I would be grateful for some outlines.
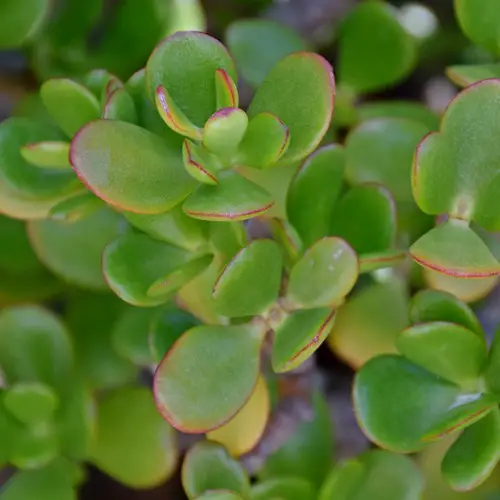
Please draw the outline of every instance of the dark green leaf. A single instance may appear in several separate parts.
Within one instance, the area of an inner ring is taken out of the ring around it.
[[[250,500],[273,500],[277,498],[285,498],[288,500],[309,500],[314,498],[314,489],[308,481],[299,477],[291,476],[287,478],[285,477],[272,479],[253,485],[251,493]]]

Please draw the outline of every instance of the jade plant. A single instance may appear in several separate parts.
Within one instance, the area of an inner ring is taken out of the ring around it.
[[[482,308],[490,307],[500,271],[499,159],[500,67],[499,9],[495,0],[455,0],[456,36],[491,54],[462,62],[458,53],[445,72],[459,88],[443,112],[417,102],[376,98],[404,81],[429,53],[433,40],[416,36],[399,8],[380,0],[363,0],[348,10],[335,28],[334,46],[321,47],[280,22],[261,18],[235,19],[217,37],[207,34],[200,2],[123,1],[108,20],[101,1],[17,2],[7,0],[0,5],[0,47],[23,49],[40,83],[0,125],[0,463],[9,477],[0,488],[0,500],[73,500],[87,476],[87,463],[132,489],[154,488],[179,473],[188,499],[225,500],[365,500],[451,500],[464,491],[467,499],[486,500],[500,494],[497,466],[500,459],[500,332]],[[352,404],[358,425],[374,446],[358,455],[334,460],[334,438],[324,384],[299,385],[318,353],[341,360],[353,370]],[[293,412],[288,402],[297,396],[310,410],[279,443],[272,440]]]

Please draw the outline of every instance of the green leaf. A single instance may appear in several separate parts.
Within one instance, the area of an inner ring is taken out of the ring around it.
[[[159,85],[163,86],[176,104],[189,120],[199,127],[203,126],[206,121],[215,111],[216,93],[214,78],[216,70],[223,68],[236,83],[236,73],[234,64],[224,46],[215,39],[203,33],[195,32],[179,32],[167,38],[158,45],[151,55],[147,63],[146,70],[149,92],[153,97]]]
[[[68,137],[72,137],[79,129],[89,122],[100,118],[100,106],[98,100],[87,88],[73,80],[62,78],[48,80],[41,85],[40,94],[43,102],[52,117]]]
[[[87,217],[94,213],[105,206],[105,203],[99,198],[87,191],[81,194],[78,194],[56,204],[49,212],[49,217],[52,219],[68,223],[72,223]]]
[[[69,143],[62,141],[44,141],[46,142],[41,142],[29,144],[21,148],[21,154],[26,161],[35,166],[54,169],[67,169],[71,168],[69,160],[69,153],[70,147]]]
[[[500,459],[500,414],[498,408],[495,408],[479,421],[465,429],[447,452],[442,463],[442,473],[453,488],[459,491],[467,491],[477,487],[488,478]]]
[[[168,308],[165,310],[157,311],[150,323],[149,334],[149,343],[151,354],[155,363],[160,363],[175,342],[181,337],[183,333],[194,327],[199,325],[200,321],[195,318],[192,314],[177,308]]]
[[[33,382],[37,381],[59,389],[66,384],[72,367],[73,357],[71,342],[65,327],[54,314],[38,306],[25,305],[16,307],[4,308],[0,313],[0,364],[5,380],[10,384],[18,382]]]
[[[290,185],[287,196],[287,213],[289,221],[298,232],[305,246],[309,246],[320,238],[329,234],[330,228],[335,206],[341,189],[345,163],[344,149],[336,144],[320,148],[307,159],[297,171]]]
[[[472,278],[483,278],[500,274],[500,264],[491,253],[482,239],[470,228],[466,222],[456,219],[452,219],[439,225],[424,235],[411,246],[410,255],[417,263],[425,267],[441,273],[455,277]]]
[[[185,138],[182,149],[184,166],[189,174],[198,181],[210,185],[216,185],[220,182],[217,176],[217,171],[221,168],[221,164],[219,160],[215,155],[211,153],[200,144],[195,143]]]
[[[335,86],[332,68],[328,62],[317,54],[303,52],[289,55],[282,59],[268,74],[256,93],[248,110],[248,115],[250,119],[263,112],[268,112],[273,114],[281,120],[288,128],[290,132],[290,145],[280,161],[289,163],[303,159],[317,147],[328,129],[332,116]]]
[[[245,112],[238,108],[223,108],[214,113],[207,121],[204,125],[202,143],[209,151],[226,161],[232,158],[244,136],[248,125],[248,118]]]
[[[126,359],[139,366],[147,366],[152,363],[151,354],[149,344],[149,334],[153,320],[159,311],[151,308],[139,308],[133,307],[125,310],[114,325],[112,330],[111,337],[112,344],[117,353]]]
[[[137,377],[137,371],[131,362],[122,357],[116,352],[112,343],[112,332],[120,316],[128,306],[112,294],[94,294],[81,292],[73,294],[69,297],[67,309],[67,319],[75,346],[75,355],[80,374],[91,389],[107,389],[129,383]]]
[[[155,240],[144,234],[129,232],[113,240],[104,250],[102,263],[104,275],[109,286],[122,300],[136,306],[151,307],[164,303],[173,295],[172,290],[166,290],[165,293],[153,296],[148,293],[151,286],[160,278],[166,279],[188,261],[188,254],[183,250],[163,242]]]
[[[357,109],[358,113],[358,119],[362,122],[376,118],[402,118],[417,122],[428,128],[428,130],[435,130],[439,129],[439,117],[434,111],[417,101],[405,101],[397,100],[383,101],[378,100],[360,104]]]
[[[272,353],[272,366],[274,371],[278,373],[289,371],[297,367],[312,355],[320,346],[330,331],[335,319],[335,311],[327,308],[311,309],[294,311],[276,328]]]
[[[259,479],[266,480],[276,478],[293,476],[306,479],[317,489],[321,486],[331,465],[333,451],[332,447],[333,437],[331,417],[327,403],[319,391],[315,391],[312,395],[314,414],[311,420],[303,421],[299,423],[295,431],[283,445],[268,456],[263,467],[258,473]]]
[[[47,466],[39,469],[18,471],[3,485],[0,495],[0,500],[17,500],[21,499],[40,500],[46,500],[49,498],[52,500],[77,500],[77,494],[73,487],[71,480],[67,473],[54,462]]]
[[[225,108],[237,108],[239,104],[239,97],[237,87],[235,83],[227,72],[224,69],[218,68],[215,73],[216,97],[217,109],[219,110]]]
[[[500,80],[486,80],[471,86],[454,98],[448,106],[441,123],[440,132],[429,135],[421,142],[416,151],[412,179],[413,194],[418,205],[423,212],[433,215],[447,213],[452,217],[469,221],[473,221],[488,230],[500,230],[500,216],[495,207],[500,191],[500,179],[497,160],[500,153],[500,147],[495,138],[500,132],[500,125],[497,118],[500,107]]]
[[[358,276],[358,262],[356,254],[344,240],[336,237],[328,237],[320,240],[307,250],[300,260],[293,267],[290,274],[287,291],[287,298],[297,306],[305,308],[313,308],[333,306],[341,302],[354,286]]]
[[[430,290],[422,290],[411,298],[409,313],[412,324],[436,321],[444,321],[461,325],[466,328],[475,333],[481,338],[483,338],[483,332],[481,324],[472,310],[465,304],[459,300],[452,294],[442,291],[428,289]]]
[[[500,22],[500,14],[497,3],[493,0],[483,0],[480,5],[472,0],[454,0],[455,13],[459,24],[464,33],[476,44],[497,55],[500,55],[500,35],[498,31],[498,26]]]
[[[255,316],[263,313],[270,308],[277,299],[281,283],[282,268],[283,264],[280,249],[274,241],[266,239],[259,239],[253,241],[236,254],[229,264],[225,268],[215,284],[212,295],[217,312],[223,316],[232,317]]]
[[[395,266],[405,260],[407,255],[404,250],[387,250],[379,252],[367,253],[359,256],[359,273],[370,273],[379,269]]]
[[[290,476],[290,477],[277,478],[255,484],[252,488],[250,496],[251,500],[273,500],[277,498],[285,498],[288,500],[309,500],[314,498],[314,490],[309,482],[303,478]]]
[[[89,289],[103,289],[107,287],[102,275],[101,264],[102,253],[106,245],[121,232],[123,225],[122,217],[105,207],[85,218],[71,223],[55,220],[31,221],[28,225],[28,231],[33,248],[40,260],[51,270],[66,281]]]
[[[26,2],[20,3],[15,0],[3,0],[0,9],[0,50],[16,48],[25,42],[31,40],[43,26],[48,18],[52,7],[50,0],[27,0]]]
[[[374,450],[365,453],[355,459],[345,462],[334,468],[327,481],[328,487],[323,489],[320,495],[320,500],[361,500],[369,498],[375,500],[395,499],[420,500],[424,486],[424,481],[419,470],[411,458],[394,454],[381,450]]]
[[[102,114],[102,119],[113,120],[119,120],[132,123],[137,123],[137,115],[134,102],[130,94],[122,86],[112,91],[107,98]]]
[[[337,204],[329,233],[342,238],[359,254],[366,254],[382,252],[389,249],[394,245],[396,237],[396,209],[393,197],[389,191],[382,186],[374,184],[365,184],[351,188]]]
[[[235,162],[242,165],[255,168],[266,168],[276,163],[286,152],[290,142],[290,135],[289,130],[279,118],[268,112],[263,112],[255,116],[249,123],[245,134],[239,146]]]
[[[286,56],[295,52],[307,50],[307,45],[296,32],[288,27],[274,21],[266,19],[251,19],[247,20],[237,20],[231,23],[226,32],[226,41],[231,53],[234,57],[237,66],[244,80],[257,89],[275,65]]]
[[[130,212],[124,212],[123,214],[130,223],[153,238],[163,241],[187,250],[194,251],[207,244],[207,228],[204,222],[191,218],[185,214],[179,205],[167,212],[159,214],[138,214]]]
[[[182,470],[182,482],[185,492],[190,500],[208,491],[226,489],[239,494],[244,498],[248,498],[250,491],[249,479],[246,473],[240,464],[233,458],[229,454],[223,446],[209,441],[196,443],[188,452],[183,463]]]
[[[92,462],[109,475],[131,488],[150,488],[161,484],[173,474],[176,466],[178,451],[177,453],[174,430],[161,417],[156,410],[150,390],[146,388],[132,387],[116,390],[105,395],[98,406],[97,435],[92,448],[91,457]]]
[[[461,87],[468,87],[468,86],[483,80],[490,79],[496,79],[500,78],[500,63],[491,63],[489,64],[465,65],[460,65],[450,66],[446,68],[446,75],[457,85]]]
[[[346,158],[346,177],[350,184],[358,184],[366,182],[375,182],[386,186],[391,192],[397,201],[413,201],[411,189],[411,169],[415,147],[430,130],[427,126],[415,121],[394,117],[368,119],[351,131],[347,137],[345,150]]]
[[[231,171],[224,171],[219,174],[219,184],[213,186],[205,184],[199,186],[183,204],[183,210],[190,216],[198,219],[211,221],[228,220],[244,220],[261,215],[274,205],[273,199],[264,189],[235,172]]]
[[[374,283],[362,289],[354,295],[344,304],[338,310],[332,330],[328,338],[328,344],[339,357],[356,369],[360,367],[371,358],[381,354],[395,352],[395,341],[398,334],[409,325],[408,312],[408,293],[403,283],[396,281],[392,281],[385,283]]]
[[[6,409],[16,418],[21,422],[30,426],[47,421],[52,417],[59,403],[57,395],[50,387],[42,383],[36,382],[21,382],[13,385],[8,389],[4,397],[3,402]]]
[[[353,391],[354,406],[358,422],[365,434],[378,445],[393,451],[401,453],[417,451],[424,446],[422,437],[434,422],[440,421],[450,407],[454,405],[460,396],[458,387],[419,367],[400,356],[388,354],[375,357],[364,364],[356,376]]]
[[[242,500],[241,496],[235,493],[228,490],[210,490],[196,497],[196,500]]]
[[[410,34],[405,31],[397,18],[392,6],[385,2],[372,2],[362,3],[353,8],[340,26],[339,38],[338,73],[340,82],[358,93],[373,92],[397,83],[408,75],[412,70],[416,62],[416,44]]]
[[[261,327],[248,324],[229,326],[200,326],[187,331],[172,347],[158,367],[155,375],[154,392],[158,409],[173,426],[187,433],[204,433],[222,425],[237,413],[249,398],[257,381],[260,361],[260,348],[263,338]]]
[[[89,124],[80,131],[72,142],[71,151],[71,163],[79,176],[97,196],[114,206],[136,213],[155,214],[167,211],[182,201],[195,188],[195,182],[185,171],[182,162],[181,151],[172,148],[158,136],[133,124],[111,120],[100,120]]]
[[[399,352],[412,362],[445,379],[457,384],[465,386],[476,383],[484,368],[487,358],[486,342],[476,334],[460,325],[443,322],[432,322],[430,323],[422,323],[409,327],[400,334],[395,342]]]

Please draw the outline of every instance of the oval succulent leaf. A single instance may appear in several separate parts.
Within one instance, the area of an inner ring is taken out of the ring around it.
[[[118,120],[136,124],[138,120],[134,102],[131,96],[123,86],[113,90],[107,99],[102,114],[102,118],[109,120]]]
[[[237,108],[239,104],[239,97],[237,88],[235,83],[232,79],[228,72],[221,68],[218,68],[215,73],[216,97],[217,109],[230,108]]]
[[[230,159],[235,153],[247,129],[248,123],[248,118],[245,112],[238,108],[223,108],[214,113],[207,121],[204,126],[202,143],[209,151],[223,159]]]
[[[249,107],[248,114],[250,119],[263,112],[269,112],[278,117],[288,128],[290,132],[290,145],[280,161],[289,163],[303,159],[317,147],[327,130],[332,117],[335,87],[335,83],[332,68],[328,62],[319,55],[305,52],[299,52],[285,57],[271,70],[257,91]]]
[[[299,366],[315,352],[326,338],[335,320],[335,311],[327,308],[309,309],[295,311],[286,317],[282,324],[275,329],[275,335],[272,353],[272,362],[273,370],[278,373],[289,371]]]
[[[243,500],[243,498],[238,494],[228,490],[209,490],[196,497],[196,500]]]
[[[218,158],[208,151],[202,146],[185,139],[183,145],[182,153],[183,155],[183,161],[187,172],[196,180],[205,184],[214,185],[219,183],[216,172],[220,167]]]
[[[236,254],[229,264],[225,268],[215,284],[212,295],[217,313],[229,317],[235,317],[252,316],[264,313],[277,299],[281,283],[282,267],[283,263],[281,252],[277,244],[271,240],[262,239],[253,241]]]
[[[53,119],[66,134],[70,139],[82,127],[89,122],[100,118],[100,105],[96,97],[87,88],[73,80],[61,78],[46,81],[41,87],[40,94],[43,102]]]
[[[49,218],[59,221],[63,221],[69,223],[75,222],[91,215],[101,208],[104,208],[105,204],[102,200],[91,193],[89,191],[73,196],[58,203],[49,211]]]
[[[195,190],[183,204],[183,210],[190,216],[198,219],[210,221],[235,221],[248,219],[262,215],[274,205],[273,199],[264,189],[235,172],[225,171],[219,174],[219,184],[215,186],[201,185]]]
[[[187,331],[172,347],[158,367],[154,378],[154,391],[158,409],[173,426],[186,433],[204,433],[219,427],[233,417],[243,406],[250,397],[258,378],[260,359],[260,348],[264,333],[260,327],[248,324],[229,326],[200,326]]]
[[[248,127],[238,149],[237,162],[245,166],[256,168],[266,168],[276,163],[285,154],[290,142],[290,135],[289,130],[280,119],[268,112],[264,112],[257,115],[249,122]]]
[[[492,254],[482,239],[463,221],[452,219],[436,227],[424,235],[413,244],[410,249],[410,256],[419,264],[434,271],[455,277],[470,278],[484,278],[500,274],[500,264]]]
[[[29,144],[21,148],[21,154],[26,161],[35,166],[52,169],[70,169],[71,167],[69,160],[70,143],[62,141],[46,141]]]
[[[71,148],[71,163],[78,175],[97,196],[114,206],[136,213],[153,214],[167,211],[182,201],[195,188],[195,182],[184,169],[180,150],[175,150],[155,134],[130,123],[112,120],[99,120],[86,125],[73,140]]]
[[[162,85],[185,116],[197,126],[201,127],[215,110],[216,96],[216,89],[214,79],[215,72],[219,69],[224,69],[235,82],[237,77],[233,61],[224,46],[217,40],[204,33],[184,31],[170,36],[161,42],[152,53],[146,65],[146,74],[150,95],[154,96],[158,86]]]
[[[287,291],[287,298],[298,307],[307,308],[314,308],[338,305],[354,286],[358,276],[358,262],[356,254],[344,240],[334,237],[328,237],[320,240],[307,250],[300,260],[295,264],[291,271]]]
[[[314,493],[314,489],[308,481],[300,477],[292,477],[274,478],[254,485],[252,488],[251,495],[251,500],[271,500],[277,498],[285,498],[289,500],[307,500],[315,497]]]
[[[290,185],[287,196],[287,213],[289,221],[299,233],[304,245],[308,246],[319,239],[328,235],[338,196],[342,186],[345,163],[345,156],[344,149],[336,144],[320,148],[308,158],[305,161],[297,171]]]
[[[195,444],[188,452],[182,466],[182,483],[189,500],[212,490],[229,490],[240,495],[244,498],[248,498],[250,490],[249,478],[244,470],[237,460],[231,457],[228,452],[222,445],[208,441]]]
[[[381,252],[365,253],[359,257],[359,273],[370,273],[377,270],[395,266],[399,264],[406,259],[407,253],[402,250],[387,250]]]
[[[451,66],[446,68],[446,74],[450,80],[460,87],[467,87],[482,80],[491,79],[496,79],[500,78],[500,63],[492,63],[490,64],[464,65]]]

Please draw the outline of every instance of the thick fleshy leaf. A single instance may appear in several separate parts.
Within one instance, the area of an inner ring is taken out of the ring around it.
[[[6,308],[0,312],[0,364],[5,380],[10,384],[18,382],[31,382],[38,381],[59,389],[68,383],[68,376],[71,370],[73,358],[72,347],[66,328],[54,314],[38,306],[26,306]]]
[[[13,385],[7,391],[3,399],[3,403],[6,409],[18,420],[24,424],[30,425],[35,425],[41,422],[46,422],[51,418],[55,411],[59,402],[56,393],[48,386],[39,382],[21,382]]]
[[[425,126],[430,130],[437,130],[439,127],[439,117],[434,111],[427,107],[423,103],[416,101],[403,101],[399,100],[383,101],[378,100],[360,104],[358,111],[358,117],[360,121],[370,120],[376,118],[402,118],[410,120],[414,122],[418,122]]]
[[[436,290],[423,290],[412,297],[409,312],[412,324],[436,321],[444,321],[460,325],[475,333],[481,338],[483,338],[483,330],[479,321],[473,311],[465,304],[449,293]]]
[[[485,372],[485,379],[489,387],[492,391],[496,393],[500,393],[500,328],[497,327],[493,339],[490,349],[489,356],[488,365]]]
[[[27,0],[26,2],[20,3],[15,0],[3,0],[0,9],[0,50],[16,48],[34,37],[41,28],[49,16],[52,5],[50,0]]]
[[[374,184],[365,184],[351,188],[337,203],[330,230],[330,234],[343,238],[358,254],[367,254],[381,252],[389,249],[394,245],[396,237],[396,207],[392,195],[385,187]]]
[[[259,479],[268,480],[277,477],[287,477],[291,476],[305,478],[317,489],[321,486],[331,465],[333,450],[332,445],[333,441],[332,424],[329,409],[327,404],[320,392],[313,392],[312,397],[314,415],[312,419],[299,423],[295,431],[284,444],[267,458],[263,467],[258,473]]]
[[[463,220],[451,219],[428,232],[413,244],[410,249],[410,254],[415,261],[425,267],[441,273],[455,277],[472,278],[483,278],[500,275],[500,264],[492,254],[482,239]]]
[[[137,213],[152,214],[164,212],[181,202],[195,188],[195,182],[186,172],[182,163],[181,151],[172,148],[158,136],[133,124],[112,120],[99,120],[89,124],[80,131],[72,142],[71,153],[71,163],[78,175],[95,194],[109,203],[122,209]]]
[[[230,454],[237,457],[246,453],[250,452],[259,441],[263,434],[269,417],[270,409],[270,400],[269,391],[264,377],[260,375],[254,390],[248,401],[236,415],[228,422],[222,426],[214,430],[207,433],[207,438],[212,441],[220,443],[228,450]]]
[[[104,294],[77,293],[69,297],[67,309],[67,318],[75,348],[75,356],[81,375],[91,389],[105,389],[112,388],[129,383],[137,377],[137,371],[134,365],[116,352],[112,342],[112,332],[117,322],[128,306],[122,301],[110,293]],[[83,395],[79,400],[86,399]]]
[[[137,123],[138,120],[133,98],[131,96],[124,87],[119,87],[112,91],[109,95],[106,101],[102,114],[102,119],[113,120],[119,120],[132,123]]]
[[[163,86],[183,113],[196,125],[201,127],[215,110],[216,92],[214,76],[217,69],[224,69],[232,79],[236,82],[236,73],[232,59],[225,48],[220,42],[206,34],[198,32],[179,32],[167,38],[158,45],[149,58],[146,68],[146,72],[150,95],[154,95],[159,85]]]
[[[123,226],[123,218],[106,207],[83,219],[70,223],[63,221],[53,220],[31,221],[28,225],[28,233],[34,250],[42,262],[51,270],[66,281],[89,289],[103,289],[107,287],[102,274],[101,265],[102,253],[106,245],[120,233]]]
[[[236,255],[227,266],[218,279],[213,290],[213,297],[216,310],[222,315],[230,317],[252,316],[264,313],[277,299],[281,283],[282,267],[283,263],[280,249],[274,241],[266,239],[261,239],[253,241]]]
[[[159,294],[155,296],[148,294],[150,287],[160,278],[166,279],[188,261],[188,254],[183,250],[166,243],[152,239],[148,235],[129,232],[113,240],[104,250],[102,262],[104,275],[109,286],[121,299],[133,305],[148,307],[155,306],[165,302],[172,294],[172,290],[166,290],[164,294]]]
[[[195,444],[188,452],[183,463],[182,470],[182,482],[185,492],[190,500],[205,492],[212,490],[218,490],[227,489],[236,493],[241,494],[244,498],[248,498],[250,491],[249,479],[246,473],[242,467],[235,459],[231,457],[226,449],[220,444],[205,441]]]
[[[395,266],[405,260],[407,256],[406,252],[402,250],[386,250],[379,252],[367,253],[359,256],[359,273],[370,273],[377,270]]]
[[[100,106],[98,100],[87,88],[73,80],[62,78],[48,80],[41,85],[40,94],[43,102],[53,119],[66,134],[68,137],[72,137],[79,129],[89,122],[100,118]]]
[[[369,498],[375,500],[395,499],[408,500],[420,500],[424,485],[424,480],[418,468],[411,458],[380,450],[374,450],[363,454],[355,459],[342,463],[333,470],[326,482],[320,496],[320,500],[361,500]]]
[[[131,224],[152,237],[159,240],[193,251],[207,243],[207,228],[205,223],[192,218],[186,215],[180,206],[178,206],[167,212],[159,214],[137,214],[130,212],[124,212],[123,214]]]
[[[244,500],[241,496],[231,491],[227,490],[209,490],[196,497],[196,500]]]
[[[251,493],[250,500],[273,500],[277,498],[285,498],[288,500],[309,500],[315,497],[313,488],[309,482],[303,478],[290,476],[291,477],[285,477],[272,479],[253,485]]]
[[[385,2],[363,2],[352,9],[340,27],[339,38],[339,50],[338,75],[341,83],[357,92],[372,92],[397,83],[410,73],[416,63],[416,43],[409,33],[403,28],[391,6]],[[382,60],[379,54],[385,54]]]
[[[402,283],[397,282],[379,283],[373,284],[362,289],[338,309],[334,325],[328,339],[328,344],[336,354],[356,369],[360,367],[367,361],[377,355],[395,352],[395,341],[399,333],[409,325],[408,314],[408,293]]]
[[[260,361],[260,349],[264,332],[261,327],[249,324],[229,326],[202,326],[193,328],[184,334],[172,347],[158,367],[155,374],[154,391],[158,409],[171,424],[184,432],[193,433],[207,432],[222,425],[230,419],[240,410],[251,395],[257,381]]]
[[[237,108],[239,104],[239,97],[237,88],[235,83],[229,75],[224,69],[218,68],[215,73],[216,97],[217,109],[228,108]]]
[[[212,153],[223,159],[230,159],[235,153],[247,130],[248,124],[248,118],[245,112],[238,108],[223,108],[214,113],[207,121],[204,126],[202,143]]]
[[[310,309],[294,311],[276,328],[272,353],[272,366],[274,371],[278,373],[289,371],[295,368],[311,356],[320,346],[330,331],[335,319],[335,311],[328,308],[323,308],[319,309]]]
[[[289,55],[276,64],[268,74],[256,93],[249,107],[248,114],[250,119],[263,112],[270,112],[279,118],[288,128],[290,132],[290,145],[280,161],[289,163],[303,159],[317,147],[327,130],[332,117],[335,87],[333,71],[329,63],[319,55],[305,52],[301,52]]]
[[[467,491],[477,487],[488,478],[500,459],[500,411],[496,408],[479,421],[467,428],[463,432],[450,448],[446,454],[442,463],[442,471],[447,480],[455,490]]]
[[[174,307],[169,307],[164,310],[157,311],[150,323],[149,334],[149,344],[152,358],[155,363],[160,363],[175,342],[181,337],[183,333],[194,327],[199,325],[200,321],[196,319],[193,315],[181,309]]]
[[[498,26],[500,22],[500,12],[498,9],[498,4],[493,0],[483,0],[480,4],[472,0],[454,0],[455,13],[458,21],[462,29],[469,38],[476,44],[481,46],[497,55],[500,54],[500,36],[498,32]]]
[[[497,118],[500,107],[500,80],[485,80],[469,87],[456,96],[448,106],[441,123],[440,132],[429,135],[421,142],[416,151],[412,176],[412,186],[415,200],[423,212],[433,215],[447,213],[459,219],[471,220],[488,230],[500,230],[500,215],[494,207],[500,192],[500,177],[498,173],[498,158],[500,154],[500,147],[495,138],[500,132],[500,125]]]
[[[446,75],[457,85],[461,87],[466,87],[482,80],[489,79],[496,79],[500,78],[500,64],[496,63],[492,63],[488,64],[466,65],[451,66],[446,68]],[[499,38],[499,44],[500,42],[500,36]]]
[[[346,178],[352,185],[367,182],[377,182],[387,187],[391,192],[397,201],[412,201],[411,182],[411,170],[415,147],[430,130],[427,125],[407,119],[394,117],[382,117],[365,121],[350,132],[346,140]]]
[[[53,206],[49,212],[49,217],[52,219],[68,223],[72,223],[84,218],[92,214],[105,206],[105,202],[88,191],[80,193],[60,202]]]
[[[291,183],[287,196],[287,213],[289,221],[298,232],[305,246],[309,246],[322,237],[328,235],[337,199],[341,189],[345,163],[345,155],[344,150],[341,146],[331,145],[319,149],[308,158],[297,171]]]
[[[49,498],[52,500],[77,500],[77,493],[72,484],[71,479],[65,470],[61,468],[60,469],[55,462],[47,466],[39,469],[19,471],[8,480],[3,486],[0,495],[0,500],[17,500],[21,499],[40,500],[46,500]]]
[[[307,45],[294,30],[274,21],[266,19],[251,19],[247,20],[238,20],[230,24],[226,32],[226,41],[231,53],[242,76],[249,84],[256,88],[262,83],[269,72],[281,59],[292,53],[307,50]]]
[[[274,202],[269,193],[259,186],[233,171],[224,171],[219,174],[219,182],[216,186],[200,185],[183,204],[183,210],[190,216],[198,219],[211,221],[230,220],[244,220],[261,215],[273,206]]]
[[[183,144],[182,150],[183,156],[183,162],[187,172],[196,180],[205,184],[214,185],[218,184],[217,172],[221,166],[219,159],[200,144],[193,143],[193,142],[186,139]]]
[[[356,375],[353,391],[354,405],[358,422],[366,435],[378,445],[396,452],[410,452],[420,450],[424,445],[421,438],[433,423],[441,419],[461,395],[458,387],[417,366],[400,356],[388,354],[376,357],[368,361]]]
[[[62,141],[44,141],[46,142],[41,142],[29,144],[21,148],[21,154],[25,160],[35,166],[54,169],[70,169],[69,154],[70,147],[69,143]]]
[[[249,123],[244,137],[239,146],[236,159],[238,163],[248,167],[259,168],[263,168],[268,167],[274,164],[285,154],[290,142],[290,137],[289,130],[279,118],[268,112],[263,112],[255,116]]]
[[[173,474],[177,460],[177,453],[174,430],[157,413],[150,390],[146,388],[122,388],[105,395],[98,406],[97,435],[92,447],[91,456],[92,462],[104,471],[124,484],[133,488],[150,488],[162,483]]]
[[[401,332],[396,341],[396,345],[399,352],[412,362],[445,379],[461,385],[475,384],[484,369],[487,358],[486,342],[472,331],[460,325],[443,322],[431,322],[414,325]]]
[[[287,291],[287,298],[294,304],[300,307],[309,308],[327,307],[337,305],[351,291],[358,277],[358,262],[356,254],[344,240],[336,237],[328,237],[320,240],[308,249],[302,257],[293,267],[290,274]]]

